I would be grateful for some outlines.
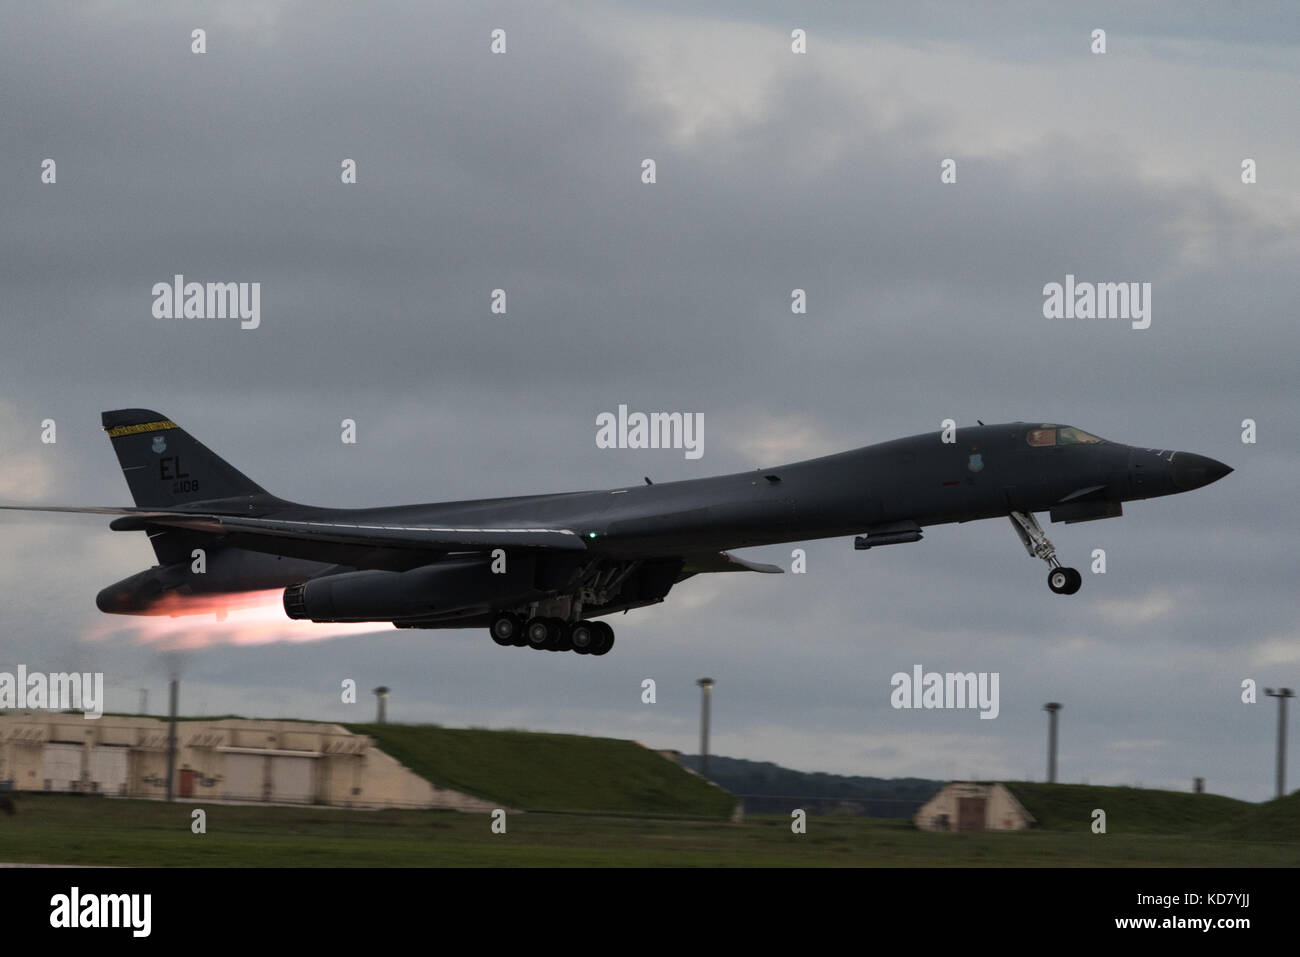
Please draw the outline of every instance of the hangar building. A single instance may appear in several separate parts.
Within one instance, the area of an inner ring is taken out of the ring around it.
[[[1017,830],[1025,829],[1037,822],[1005,785],[995,782],[952,781],[947,784],[917,811],[913,819],[916,828],[932,831],[950,831]]]
[[[178,800],[318,804],[351,808],[444,807],[470,811],[490,811],[498,805],[428,782],[376,747],[369,736],[353,734],[338,724],[230,718],[178,721],[174,792]],[[164,800],[167,790],[168,722],[160,718],[106,715],[92,721],[77,713],[24,712],[0,713],[0,790],[90,793]]]

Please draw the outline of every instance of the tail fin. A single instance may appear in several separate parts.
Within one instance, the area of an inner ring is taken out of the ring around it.
[[[269,496],[264,490],[160,413],[144,409],[126,409],[102,412],[102,425],[111,440],[136,506],[144,508],[167,508],[201,501],[252,496]]]

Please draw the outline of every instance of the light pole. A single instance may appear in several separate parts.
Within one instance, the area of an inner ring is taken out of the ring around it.
[[[177,677],[173,676],[170,681],[169,690],[169,714],[167,768],[166,801],[170,802],[174,800],[174,782],[176,758],[179,682]]]
[[[709,725],[711,690],[714,684],[713,679],[706,677],[697,680],[697,684],[702,690],[700,747],[701,760],[700,769],[701,776],[707,778]]]
[[[1049,784],[1056,782],[1057,756],[1057,714],[1062,707],[1060,703],[1050,702],[1044,705],[1044,709],[1049,713],[1049,734],[1047,780]]]
[[[1266,688],[1265,695],[1279,699],[1278,731],[1277,736],[1276,781],[1277,797],[1283,797],[1285,792],[1285,752],[1286,730],[1286,702],[1288,698],[1294,697],[1294,691],[1289,688],[1280,688],[1276,689]]]

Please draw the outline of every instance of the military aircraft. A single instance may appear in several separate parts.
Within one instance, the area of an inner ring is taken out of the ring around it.
[[[160,413],[140,408],[104,412],[101,419],[122,467],[136,507],[20,507],[25,510],[115,514],[110,529],[147,532],[160,564],[103,589],[96,598],[100,611],[119,614],[183,614],[187,598],[281,588],[288,617],[323,622],[390,622],[400,628],[487,628],[496,643],[603,656],[614,643],[613,629],[599,617],[663,601],[675,584],[700,573],[743,571],[779,573],[782,568],[740,558],[727,549],[853,535],[857,550],[921,541],[924,526],[1006,517],[1030,555],[1049,565],[1048,586],[1057,594],[1074,594],[1082,583],[1078,570],[1062,566],[1034,513],[1066,524],[1120,516],[1123,502],[1185,492],[1214,482],[1233,470],[1212,458],[1185,452],[1127,446],[1066,425],[1009,423],[926,433],[784,466],[706,478],[603,490],[378,508],[336,509],[294,504],[265,491]]]

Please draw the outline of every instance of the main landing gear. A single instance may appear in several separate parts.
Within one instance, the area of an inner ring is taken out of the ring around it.
[[[559,651],[572,651],[580,655],[605,655],[614,645],[614,633],[612,627],[602,621],[580,620],[571,624],[554,617],[535,617],[525,620],[522,616],[511,613],[497,615],[490,625],[490,633],[495,643],[502,646],[531,647],[538,650]]]
[[[1056,557],[1054,546],[1047,538],[1037,520],[1032,513],[1012,511],[1009,516],[1013,526],[1030,556],[1045,561],[1049,566],[1048,585],[1053,593],[1070,595],[1076,593],[1082,585],[1082,575],[1075,569],[1062,566]]]

